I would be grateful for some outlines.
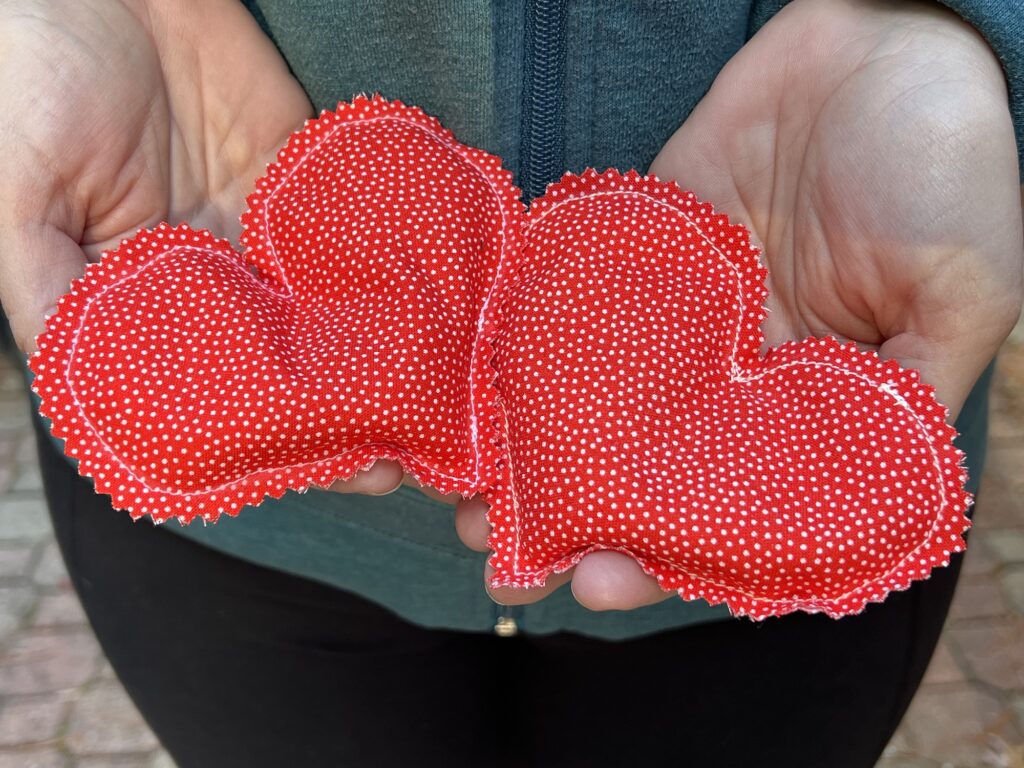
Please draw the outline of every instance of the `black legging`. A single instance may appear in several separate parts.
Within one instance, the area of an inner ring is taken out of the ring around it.
[[[858,616],[837,620],[801,614],[756,624],[746,620],[723,621],[610,643],[571,634],[508,637],[421,628],[354,594],[235,559],[111,509],[108,497],[94,494],[40,431],[40,459],[57,538],[73,581],[105,653],[139,709],[181,768],[280,767],[425,768],[664,766],[790,768],[868,768],[874,764],[908,706],[934,648],[954,589],[961,559]]]

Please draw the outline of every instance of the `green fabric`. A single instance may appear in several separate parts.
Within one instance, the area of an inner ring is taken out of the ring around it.
[[[544,633],[565,630],[614,640],[728,616],[724,608],[674,599],[629,612],[591,612],[578,606],[567,587],[535,605],[503,609],[490,602],[481,584],[485,555],[468,551],[455,537],[452,508],[405,488],[387,497],[346,496],[318,491],[288,494],[207,527],[166,525],[197,542],[257,563],[358,592],[421,625],[490,632],[498,615],[513,616],[523,632]],[[347,0],[243,0],[259,23],[275,42],[319,111],[360,92],[376,92],[420,106],[441,119],[461,140],[499,154],[514,173],[519,167],[525,76],[524,44],[526,5],[522,0],[456,1],[391,0],[382,4]],[[710,86],[720,68],[783,3],[777,2],[648,2],[644,0],[580,0],[568,6],[560,152],[568,170],[579,171],[588,166],[644,169]],[[971,491],[976,490],[984,455],[989,370],[972,394],[957,425],[971,467]],[[1005,43],[1004,29],[1019,29],[1020,12],[998,4],[964,0],[962,11]],[[1010,79],[1019,84],[1024,63],[1003,51]],[[1020,86],[1013,87],[1015,116],[1020,116]]]
[[[400,2],[338,2],[334,0],[283,0],[245,3],[278,46],[317,110],[331,108],[359,93],[376,92],[420,106],[430,114],[446,115],[445,123],[463,142],[486,147],[496,134],[493,109],[479,109],[480,103],[492,104],[494,84],[493,57],[495,27],[488,6],[472,0],[404,0]]]

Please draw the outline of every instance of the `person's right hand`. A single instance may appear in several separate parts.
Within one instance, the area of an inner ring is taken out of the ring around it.
[[[17,345],[28,355],[59,299],[90,262],[141,228],[184,221],[235,241],[246,195],[288,136],[312,115],[312,106],[276,49],[239,0],[0,0],[0,293]],[[331,489],[344,492],[382,493],[392,490],[403,480],[400,466],[384,461]]]
[[[0,3],[0,179],[0,296],[18,346],[29,354],[47,316],[87,263],[138,230],[164,221],[186,221],[233,239],[239,234],[238,220],[247,190],[292,130],[311,114],[310,104],[271,43],[237,0],[75,0],[18,0]]]

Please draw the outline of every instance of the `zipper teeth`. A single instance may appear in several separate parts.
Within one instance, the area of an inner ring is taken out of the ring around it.
[[[563,74],[565,51],[564,41],[566,0],[533,0],[529,3],[527,22],[529,46],[525,71],[527,79],[524,84],[528,97],[525,104],[520,156],[523,160],[519,177],[525,203],[542,194],[548,184],[559,176],[562,163],[561,139]],[[504,636],[512,636],[518,632],[516,619],[522,615],[522,607],[496,606],[494,631]]]
[[[535,0],[530,3],[528,23],[531,35],[528,66],[529,90],[522,156],[525,160],[521,176],[524,195],[529,200],[542,194],[548,184],[558,178],[561,161],[560,132],[564,57],[565,0]]]

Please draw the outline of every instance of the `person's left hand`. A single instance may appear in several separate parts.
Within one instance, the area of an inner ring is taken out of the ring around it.
[[[1017,156],[1003,73],[993,52],[973,28],[937,4],[880,4],[859,0],[796,0],[780,12],[724,67],[711,89],[653,162],[650,173],[679,183],[750,229],[769,270],[769,315],[763,328],[768,346],[803,337],[830,335],[857,342],[920,372],[954,420],[970,390],[1015,323],[1022,301],[1022,228]],[[577,601],[591,609],[631,609],[671,597],[626,554],[603,550],[587,555],[573,570],[551,576],[544,588],[491,590],[496,601],[508,604],[534,602],[570,579]],[[463,541],[474,550],[486,551],[486,504],[476,498],[457,505],[456,526]]]

